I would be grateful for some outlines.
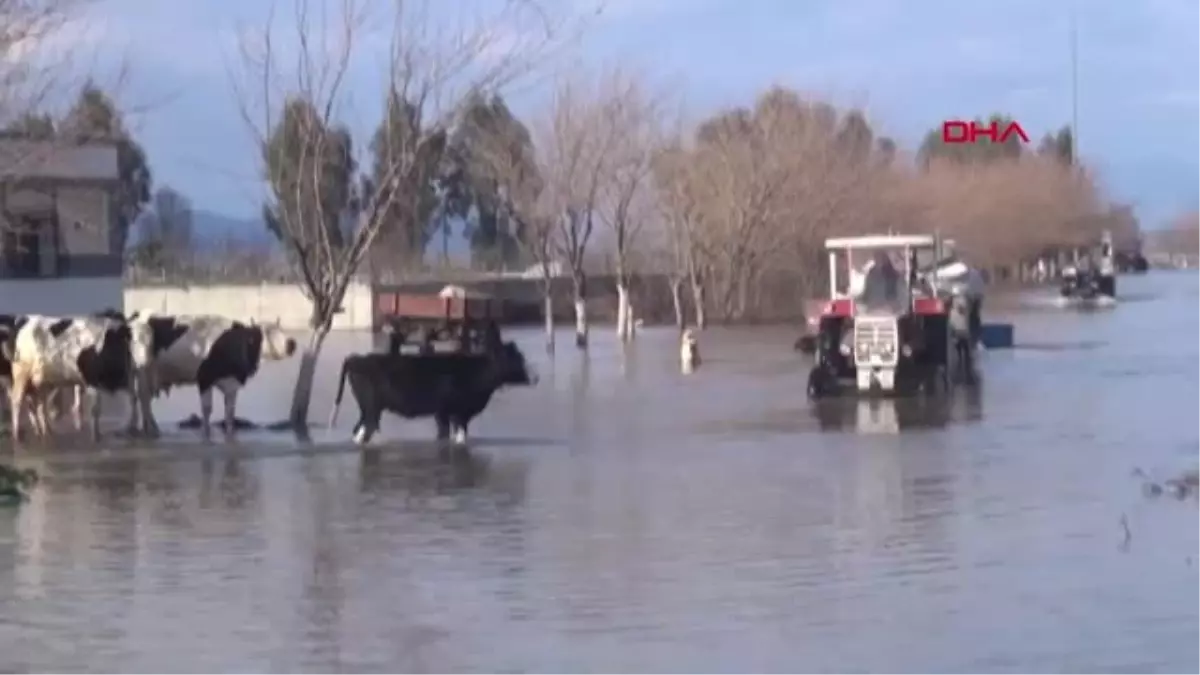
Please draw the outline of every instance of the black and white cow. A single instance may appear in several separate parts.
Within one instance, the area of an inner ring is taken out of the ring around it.
[[[470,421],[485,409],[495,392],[504,385],[532,385],[537,381],[520,350],[512,342],[500,343],[497,336],[484,354],[444,353],[416,355],[385,353],[355,354],[344,359],[330,422],[331,428],[335,423],[347,380],[361,413],[352,433],[355,443],[366,444],[379,429],[383,410],[406,418],[433,417],[436,421],[438,439],[448,439],[453,429],[456,443],[465,442]]]
[[[15,440],[20,434],[21,412],[27,398],[31,399],[37,431],[44,436],[50,432],[47,410],[48,399],[57,389],[83,386],[90,401],[92,438],[99,438],[100,393],[125,393],[132,396],[134,369],[130,327],[123,321],[97,317],[61,318],[34,315],[27,317],[17,331],[7,355],[11,357],[11,379],[10,402],[12,413],[12,434]]]
[[[160,315],[139,312],[128,317],[135,343],[147,345],[149,366],[140,374],[137,401],[147,434],[157,434],[158,427],[151,408],[151,399],[175,386],[196,385],[200,394],[202,430],[206,437],[211,434],[212,391],[215,387],[222,392],[225,406],[224,430],[232,435],[236,424],[236,403],[238,392],[257,372],[262,360],[282,360],[294,355],[297,344],[276,324],[264,325],[251,322],[245,323],[214,315]]]
[[[6,390],[11,387],[12,377],[12,363],[11,358],[17,332],[27,321],[29,317],[22,315],[16,315],[0,314],[0,345],[4,345],[0,352],[0,385],[4,386]]]

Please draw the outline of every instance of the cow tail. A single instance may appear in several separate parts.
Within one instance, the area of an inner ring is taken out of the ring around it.
[[[348,366],[350,359],[348,356],[343,362],[339,378],[338,386],[330,415],[329,426],[331,429],[335,426],[341,402],[343,397]]]

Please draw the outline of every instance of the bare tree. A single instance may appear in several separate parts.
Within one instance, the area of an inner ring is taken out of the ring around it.
[[[153,209],[142,214],[138,221],[138,237],[131,250],[132,262],[139,268],[157,270],[189,268],[193,261],[192,250],[193,238],[192,205],[188,198],[168,186],[162,186],[155,192],[152,201]]]
[[[954,238],[961,250],[967,251],[976,264],[1003,270],[1020,269],[1049,249],[1069,249],[1095,243],[1108,218],[1094,185],[1086,175],[1049,157],[1029,156],[995,162],[967,164],[941,161],[931,162],[926,171],[913,176],[911,186],[925,204],[923,218],[927,226]]]
[[[554,324],[553,281],[557,273],[555,257],[557,250],[557,222],[553,215],[552,193],[549,189],[544,166],[523,125],[505,124],[481,129],[472,140],[472,153],[476,171],[491,184],[502,215],[517,224],[518,242],[525,253],[534,261],[539,274],[547,352],[554,353]]]
[[[544,334],[547,352],[552,354],[555,349],[555,325],[553,284],[558,275],[558,266],[555,256],[557,249],[557,236],[556,222],[552,216],[548,214],[546,204],[547,196],[543,194],[539,197],[526,221],[526,235],[523,239],[524,246],[536,262],[539,271],[538,275],[542,298]]]
[[[87,0],[0,0],[0,111],[0,124],[8,126],[33,112],[43,109],[55,96],[74,89],[69,51],[64,47],[76,40],[86,25],[82,16]]]
[[[618,126],[610,116],[614,111],[613,100],[605,95],[605,87],[583,78],[563,79],[555,89],[547,119],[541,124],[536,143],[548,191],[544,201],[557,228],[555,239],[559,254],[569,267],[572,278],[576,341],[577,348],[586,349],[589,329],[587,310],[587,275],[585,264],[589,244],[595,231],[604,176],[610,164]]]
[[[673,307],[676,325],[682,330],[687,324],[683,295],[683,285],[689,283],[692,293],[696,327],[703,329],[706,323],[704,308],[703,288],[697,266],[697,251],[695,234],[698,226],[699,205],[693,191],[693,184],[688,175],[687,152],[683,149],[681,136],[657,149],[653,164],[654,193],[661,221],[666,228],[666,240],[672,263],[669,272]]]
[[[241,55],[247,79],[236,88],[243,115],[260,151],[269,189],[264,211],[269,226],[285,248],[312,305],[311,336],[303,352],[289,417],[298,433],[305,433],[316,362],[347,288],[374,243],[392,219],[414,219],[403,212],[418,207],[416,196],[426,191],[431,157],[445,150],[448,129],[458,111],[473,93],[493,91],[523,75],[559,41],[574,37],[532,0],[505,3],[488,14],[477,9],[446,25],[434,20],[433,2],[387,2],[387,15],[370,14],[382,5],[361,0],[340,0],[338,12],[311,6],[309,0],[293,0],[295,30],[291,44],[280,40],[272,23],[243,35]],[[361,181],[357,167],[370,164],[359,159],[344,119],[348,114],[348,85],[361,52],[387,53],[384,121],[380,129],[404,128],[404,133],[386,133],[374,139],[375,165],[371,181]],[[386,124],[389,115],[404,115],[408,124]],[[437,14],[444,16],[453,3],[437,2]]]
[[[52,160],[62,146],[56,136],[54,119],[45,111],[64,101],[59,98],[74,92],[81,77],[73,61],[74,50],[67,47],[78,41],[88,24],[85,10],[90,0],[0,0],[0,140],[0,177],[8,189],[0,198],[0,228],[23,228],[15,214],[10,211],[6,192],[20,187],[27,179]]]
[[[633,337],[634,319],[630,296],[630,285],[633,272],[633,250],[652,211],[651,182],[654,157],[660,142],[660,107],[647,93],[639,81],[619,71],[609,73],[601,104],[612,130],[613,149],[600,180],[599,215],[611,235],[614,255],[614,273],[618,298],[616,331],[619,339],[626,341]]]

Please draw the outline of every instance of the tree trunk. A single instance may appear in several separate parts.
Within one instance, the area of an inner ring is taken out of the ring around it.
[[[296,433],[302,437],[308,437],[308,415],[317,363],[325,340],[331,328],[330,323],[325,322],[313,330],[308,344],[301,354],[299,370],[292,399],[289,419]]]
[[[706,297],[704,285],[699,279],[694,278],[691,282],[693,301],[696,323],[696,327],[702,330],[706,328],[707,321],[706,302]]]
[[[586,302],[587,294],[587,282],[586,277],[580,270],[574,273],[574,308],[576,324],[575,329],[575,336],[576,346],[580,349],[586,349],[588,344],[588,322]]]
[[[555,349],[554,312],[553,297],[551,284],[547,281],[543,288],[543,314],[546,345],[546,350],[548,354],[553,354]]]
[[[620,340],[625,341],[632,339],[633,335],[633,319],[628,286],[623,282],[618,280],[616,289],[618,297],[617,316],[617,335]]]
[[[671,293],[676,325],[682,330],[685,326],[685,317],[682,297],[683,291],[683,279],[676,277],[671,279]]]

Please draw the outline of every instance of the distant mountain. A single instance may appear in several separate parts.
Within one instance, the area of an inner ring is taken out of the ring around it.
[[[193,213],[192,237],[196,247],[202,250],[214,250],[225,242],[232,240],[244,243],[250,246],[277,249],[279,245],[273,234],[269,232],[261,218],[231,216],[197,208]],[[443,254],[443,247],[447,249],[452,260],[463,263],[470,258],[470,248],[469,243],[463,233],[461,223],[455,223],[449,236],[444,241],[441,233],[434,235],[427,248],[426,259],[432,261],[440,259]]]
[[[200,248],[212,248],[226,241],[233,240],[244,242],[251,245],[273,247],[277,246],[277,242],[260,218],[240,218],[198,209],[193,211],[193,240]]]

